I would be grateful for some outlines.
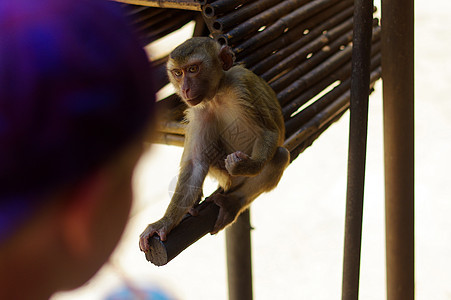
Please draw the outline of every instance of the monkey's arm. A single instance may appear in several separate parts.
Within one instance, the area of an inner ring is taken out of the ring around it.
[[[235,176],[254,176],[260,173],[267,161],[271,160],[278,146],[279,133],[276,131],[267,130],[262,133],[262,135],[256,138],[252,151],[251,156],[239,151],[229,154],[226,159],[225,164],[226,168],[230,175]]]
[[[199,199],[202,195],[202,189],[203,183],[208,172],[208,166],[203,160],[189,160],[183,164],[179,176],[174,194],[168,207],[163,217],[163,218],[168,220],[175,225],[177,225],[183,217],[193,206]]]
[[[149,225],[140,236],[140,249],[145,252],[149,249],[148,239],[155,233],[159,235],[162,241],[166,240],[167,235],[181,220],[184,216],[201,196],[203,182],[208,172],[208,165],[204,162],[194,159],[183,160],[177,184],[176,189],[168,207],[163,217],[158,221]]]

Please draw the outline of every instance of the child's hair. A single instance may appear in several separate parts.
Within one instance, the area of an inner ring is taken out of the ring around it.
[[[100,0],[22,0],[18,1],[0,1],[0,241],[3,229],[11,225],[11,221],[37,203],[26,203],[39,198],[28,196],[41,194],[58,187],[79,180],[106,162],[123,148],[147,126],[152,115],[154,99],[148,59],[132,30],[127,25],[116,2]]]

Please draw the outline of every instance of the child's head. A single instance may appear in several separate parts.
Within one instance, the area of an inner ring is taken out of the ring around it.
[[[22,0],[18,1],[0,1],[0,262],[2,266],[0,276],[8,278],[9,283],[0,282],[0,290],[6,292],[14,290],[15,276],[35,276],[22,292],[32,291],[31,282],[53,285],[55,289],[77,285],[88,279],[107,258],[116,244],[125,224],[130,206],[132,171],[141,151],[139,139],[147,128],[152,117],[154,99],[149,65],[146,55],[133,33],[124,20],[117,3],[104,0]],[[8,263],[13,264],[9,270],[3,268]],[[71,274],[57,275],[67,271],[71,268]]]

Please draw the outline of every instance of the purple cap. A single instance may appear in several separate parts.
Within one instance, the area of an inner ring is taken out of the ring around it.
[[[109,159],[146,127],[152,115],[154,99],[148,59],[132,30],[127,24],[117,3],[104,0],[17,0],[13,1],[0,1],[0,241],[3,229],[11,226],[11,222],[36,205],[37,197],[33,197],[59,186],[77,181]]]

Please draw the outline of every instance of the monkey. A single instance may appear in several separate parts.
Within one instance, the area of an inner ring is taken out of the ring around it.
[[[188,212],[193,215],[197,214],[194,206],[201,198],[204,179],[209,175],[216,179],[222,192],[213,194],[204,201],[213,201],[220,209],[212,234],[216,233],[235,221],[257,196],[276,187],[290,159],[289,151],[283,145],[285,133],[284,122],[280,106],[275,93],[266,82],[251,71],[240,65],[234,63],[234,54],[229,46],[222,46],[211,37],[193,37],[178,46],[170,53],[167,64],[168,76],[177,93],[187,106],[185,117],[187,121],[184,146],[176,189],[163,217],[155,223],[149,225],[140,236],[140,249],[145,252],[149,250],[148,239],[156,233],[162,241],[166,240],[168,234]]]

